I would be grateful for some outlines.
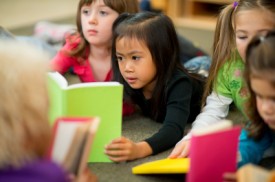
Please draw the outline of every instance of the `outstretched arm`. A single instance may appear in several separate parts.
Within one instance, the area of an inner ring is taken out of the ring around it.
[[[191,131],[197,128],[200,128],[208,126],[220,121],[221,120],[225,118],[228,114],[229,109],[229,105],[232,103],[232,99],[219,95],[219,96],[214,92],[212,92],[207,98],[206,102],[206,106],[204,107],[202,112],[198,115],[195,121],[193,122]],[[177,143],[175,147],[171,153],[168,157],[171,158],[177,158],[186,157],[189,153],[190,143],[191,133],[189,132],[182,140]]]

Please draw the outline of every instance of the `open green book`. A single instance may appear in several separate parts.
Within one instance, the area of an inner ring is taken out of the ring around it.
[[[94,140],[88,162],[111,162],[104,153],[104,146],[110,142],[113,139],[121,136],[122,126],[122,112],[123,90],[122,84],[115,82],[101,82],[81,83],[69,85],[66,79],[62,75],[57,72],[48,72],[48,86],[50,103],[49,118],[52,125],[57,117],[99,117],[101,121]]]

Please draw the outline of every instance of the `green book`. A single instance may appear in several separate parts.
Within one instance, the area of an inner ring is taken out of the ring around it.
[[[122,84],[115,82],[101,82],[81,83],[69,85],[66,79],[62,75],[57,72],[48,72],[48,85],[50,106],[49,113],[49,119],[52,126],[57,117],[99,117],[101,121],[94,140],[89,157],[88,162],[111,162],[104,153],[104,146],[114,139],[121,136],[122,126],[122,112],[123,90]]]

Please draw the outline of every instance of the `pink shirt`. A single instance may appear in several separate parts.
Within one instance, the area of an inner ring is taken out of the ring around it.
[[[88,59],[88,56],[85,60],[81,60],[81,63],[77,61],[82,58],[75,57],[67,55],[66,52],[70,51],[76,48],[79,44],[81,39],[79,36],[75,35],[73,36],[69,36],[66,38],[66,42],[65,44],[53,59],[51,63],[51,65],[52,69],[57,71],[61,73],[62,74],[66,73],[70,68],[73,68],[74,73],[78,76],[82,83],[83,82],[96,82],[96,81],[93,74],[92,68]],[[112,70],[110,69],[105,78],[104,81],[110,81],[112,77]],[[87,56],[89,53],[87,50]]]

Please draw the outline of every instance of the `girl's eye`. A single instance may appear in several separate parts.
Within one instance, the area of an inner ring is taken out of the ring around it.
[[[108,13],[105,11],[100,11],[99,14],[103,16],[106,16]]]
[[[247,36],[237,36],[237,38],[243,40],[247,39]]]
[[[119,62],[123,60],[122,56],[116,56],[117,61]]]
[[[82,12],[84,15],[89,15],[90,11],[86,9],[83,9]]]
[[[139,60],[141,58],[138,56],[132,56],[132,60]]]
[[[260,99],[261,101],[262,97],[262,96],[258,94],[255,94],[257,99]]]

